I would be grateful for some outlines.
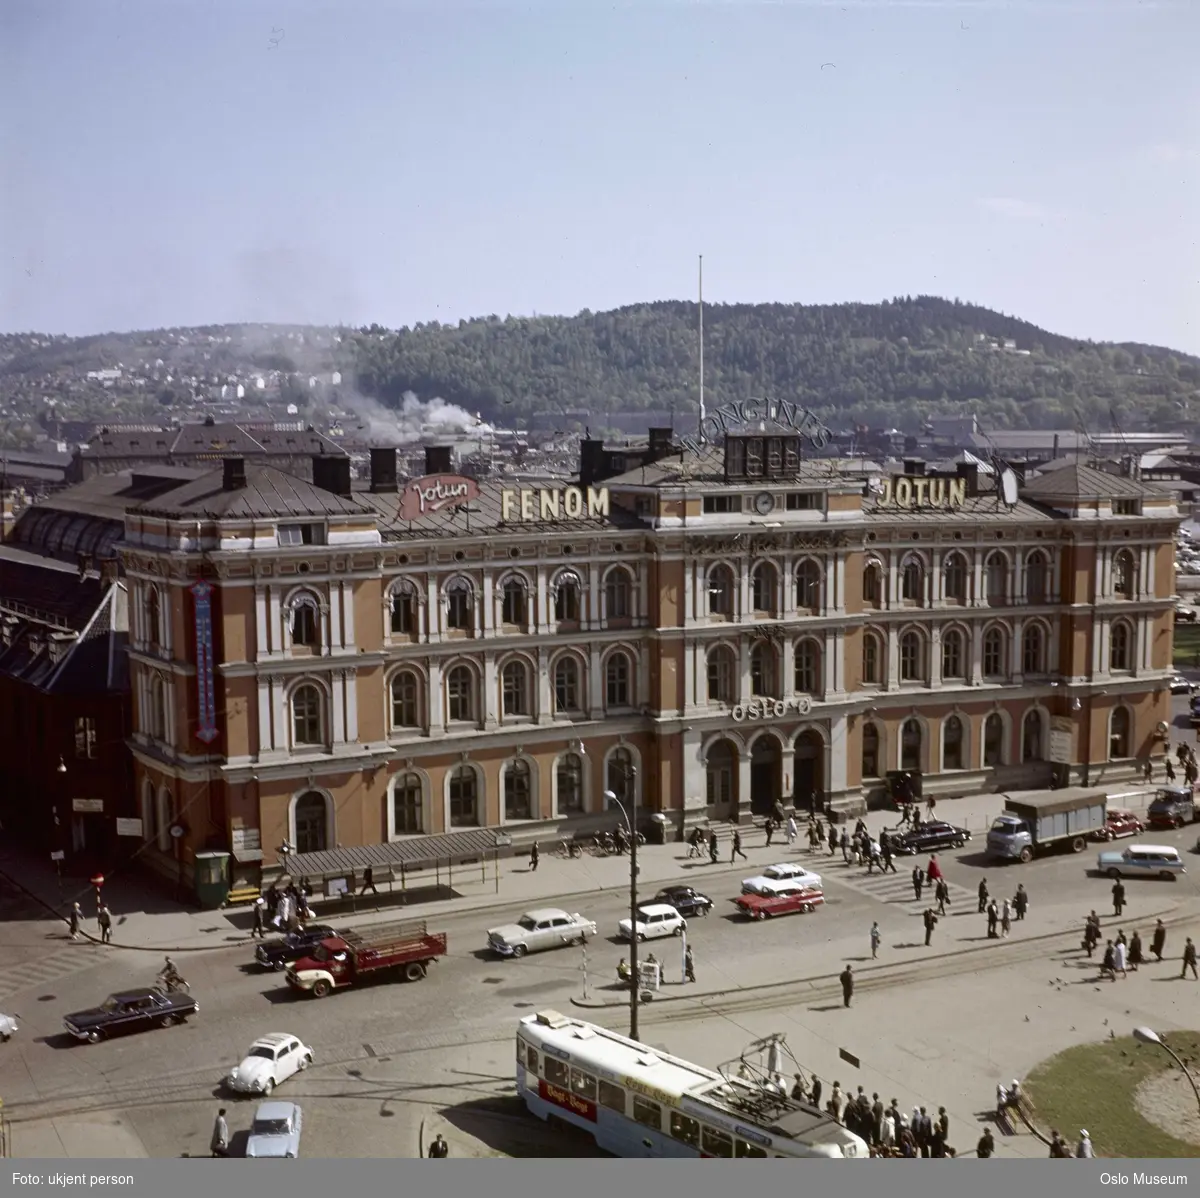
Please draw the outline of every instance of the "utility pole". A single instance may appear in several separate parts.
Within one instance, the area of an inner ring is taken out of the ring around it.
[[[698,440],[703,441],[704,425],[706,416],[705,401],[704,356],[703,296],[703,256],[699,255],[698,299],[699,319],[699,401]]]

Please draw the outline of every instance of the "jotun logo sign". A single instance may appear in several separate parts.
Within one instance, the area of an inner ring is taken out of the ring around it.
[[[476,481],[464,476],[442,474],[421,477],[408,483],[401,495],[398,518],[404,521],[416,520],[440,511],[457,507],[479,497],[480,491]]]

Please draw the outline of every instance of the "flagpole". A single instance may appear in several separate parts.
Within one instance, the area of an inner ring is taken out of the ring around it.
[[[699,325],[699,416],[698,439],[703,441],[705,417],[704,354],[703,295],[703,256],[699,255],[698,297]]]

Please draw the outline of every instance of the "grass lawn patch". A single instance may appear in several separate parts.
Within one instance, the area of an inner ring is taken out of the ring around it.
[[[1046,1135],[1055,1127],[1073,1147],[1082,1128],[1088,1129],[1096,1152],[1099,1156],[1138,1158],[1200,1157],[1200,1147],[1178,1139],[1145,1119],[1137,1109],[1134,1096],[1139,1085],[1154,1075],[1179,1068],[1163,1049],[1127,1037],[1070,1048],[1040,1063],[1022,1084],[1035,1108],[1035,1122]],[[1200,1032],[1181,1032],[1169,1034],[1169,1042],[1174,1051],[1187,1061],[1200,1055]]]
[[[1173,664],[1178,667],[1195,667],[1198,663],[1198,655],[1200,655],[1200,624],[1187,624],[1176,622],[1174,629],[1173,654]]]

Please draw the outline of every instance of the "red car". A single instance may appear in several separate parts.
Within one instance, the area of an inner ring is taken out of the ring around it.
[[[1109,841],[1121,838],[1140,835],[1144,830],[1144,825],[1132,811],[1126,810],[1110,810],[1107,814],[1104,828],[1096,832],[1096,839],[1103,841]]]
[[[732,900],[741,913],[754,920],[758,920],[796,913],[809,913],[825,902],[823,892],[814,888],[798,887],[770,895],[744,894]]]

